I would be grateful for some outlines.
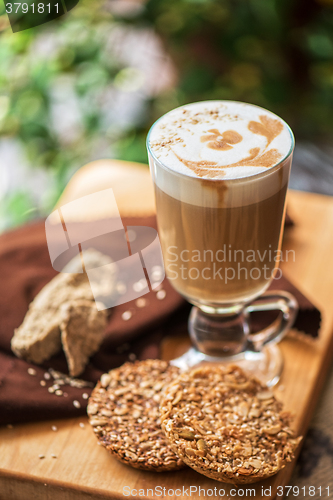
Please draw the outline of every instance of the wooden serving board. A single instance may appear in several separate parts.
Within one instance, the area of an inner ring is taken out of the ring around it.
[[[207,490],[217,488],[213,498],[229,498],[231,486],[211,480],[188,468],[178,472],[160,473],[142,472],[121,464],[100,447],[86,420],[84,417],[76,419],[19,425],[12,428],[0,428],[0,500],[54,500],[115,499],[134,498],[140,494],[149,499],[161,498],[160,491],[168,498],[187,498],[181,489],[193,487],[191,498],[196,500],[203,497],[194,492],[195,487]],[[284,401],[287,408],[296,413],[295,426],[298,432],[304,434],[308,426],[329,367],[333,357],[333,307],[332,300],[333,268],[331,264],[333,244],[333,198],[298,192],[289,192],[288,207],[297,225],[285,233],[284,247],[295,250],[295,262],[290,261],[283,264],[283,269],[287,277],[321,309],[323,317],[320,338],[315,340],[289,335],[280,344],[284,355],[285,367],[277,395]],[[149,213],[153,212],[152,187],[148,172],[141,166],[136,167],[112,162],[97,162],[80,171],[72,180],[62,199],[60,204],[93,191],[98,186],[109,187],[102,180],[103,175],[111,181],[122,214],[136,209],[132,198],[130,208],[126,201],[125,179],[128,186],[141,185],[145,193],[136,198],[138,205],[138,213]],[[241,485],[242,490],[256,489],[256,498],[275,498],[277,487],[288,484],[295,461],[275,476],[255,485]],[[164,345],[164,358],[175,357],[185,350],[188,342],[186,338],[167,340]],[[51,425],[57,425],[57,432],[52,431]],[[243,494],[240,490],[238,494],[232,497],[238,498]],[[39,459],[40,454],[46,455],[44,459]],[[116,167],[121,177],[114,173]],[[178,491],[172,496],[172,489]],[[51,458],[52,453],[58,458]],[[79,426],[83,422],[86,427]],[[123,494],[133,492],[128,496]]]

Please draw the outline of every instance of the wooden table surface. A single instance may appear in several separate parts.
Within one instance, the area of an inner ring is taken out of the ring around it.
[[[153,489],[158,486],[175,489],[184,487],[221,488],[225,490],[224,498],[228,498],[230,486],[209,479],[189,469],[173,473],[149,473],[136,470],[119,463],[97,444],[97,440],[83,416],[77,419],[17,425],[12,428],[0,428],[0,500],[46,500],[109,499],[132,498],[122,494],[132,489],[145,491],[145,498],[161,498],[153,492],[147,493],[147,488]],[[333,268],[331,264],[333,244],[333,198],[306,193],[290,191],[288,201],[290,212],[297,225],[285,232],[284,249],[295,249],[295,260],[283,263],[283,269],[287,277],[321,309],[323,317],[319,340],[314,340],[290,334],[280,343],[285,359],[285,367],[280,385],[277,389],[277,396],[283,400],[288,408],[296,413],[295,426],[298,432],[305,433],[333,356],[333,317],[332,298]],[[263,498],[262,488],[272,488],[264,498],[275,498],[277,486],[287,485],[294,463],[274,477],[250,487],[256,489],[256,498]],[[147,200],[146,214],[153,210],[149,177],[142,167],[139,176],[147,196],[140,196],[140,204]],[[166,358],[170,353],[170,345],[175,346],[175,355],[186,347],[187,339],[170,339],[163,352]],[[65,193],[62,204],[82,192],[71,187]],[[85,176],[91,176],[92,171],[96,173],[102,164],[86,168]],[[122,196],[115,187],[116,198],[119,203]],[[130,183],[137,181],[133,170]],[[58,432],[52,432],[51,425],[57,425]],[[121,214],[129,208],[124,202]],[[41,454],[47,458],[41,460],[37,457]],[[198,499],[198,494],[192,494],[191,498]],[[82,182],[82,175],[76,179]],[[83,429],[79,423],[86,423]],[[92,181],[90,189],[95,189]],[[50,454],[55,454],[57,458],[52,458]]]

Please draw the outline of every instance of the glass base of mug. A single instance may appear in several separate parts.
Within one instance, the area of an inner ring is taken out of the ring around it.
[[[233,307],[223,311],[208,311],[196,306],[192,308],[189,320],[189,332],[193,347],[182,356],[173,360],[173,364],[184,370],[203,363],[236,364],[259,379],[265,385],[270,387],[278,384],[283,368],[283,357],[277,344],[292,327],[298,310],[297,302],[294,296],[287,292],[279,291],[267,291],[249,304],[237,308]],[[278,315],[274,321],[257,332],[251,332],[249,319],[251,313],[263,314],[268,311],[277,311]]]
[[[201,364],[209,363],[226,364],[233,364],[237,365],[257,378],[265,385],[269,387],[275,386],[279,381],[283,368],[283,356],[277,344],[269,344],[263,348],[260,352],[246,351],[233,356],[216,357],[205,354],[192,347],[181,356],[170,362],[184,371]]]

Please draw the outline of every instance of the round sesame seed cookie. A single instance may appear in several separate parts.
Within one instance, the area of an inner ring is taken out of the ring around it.
[[[206,476],[219,481],[236,484],[257,482],[276,473],[294,458],[294,452],[301,438],[295,438],[290,426],[292,418],[288,412],[282,411],[282,403],[276,400],[272,392],[261,385],[259,381],[247,375],[237,366],[223,367],[215,365],[196,368],[182,374],[168,386],[163,395],[160,407],[162,427],[171,444],[172,450],[190,467]]]
[[[143,361],[129,362],[103,375],[93,391],[89,399],[87,411],[90,423],[100,444],[119,460],[135,468],[153,471],[167,471],[179,469],[186,466],[172,450],[161,427],[159,411],[159,405],[163,389],[181,373],[177,367],[171,366],[168,362],[159,360],[147,360]]]

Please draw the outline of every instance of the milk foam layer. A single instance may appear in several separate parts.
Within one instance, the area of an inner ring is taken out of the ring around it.
[[[248,104],[230,101],[206,101],[183,106],[168,113],[158,120],[150,132],[149,141],[150,148],[153,154],[160,162],[173,171],[192,177],[208,179],[235,179],[247,177],[257,174],[275,166],[289,154],[292,146],[292,136],[286,124],[276,115],[262,108]]]

